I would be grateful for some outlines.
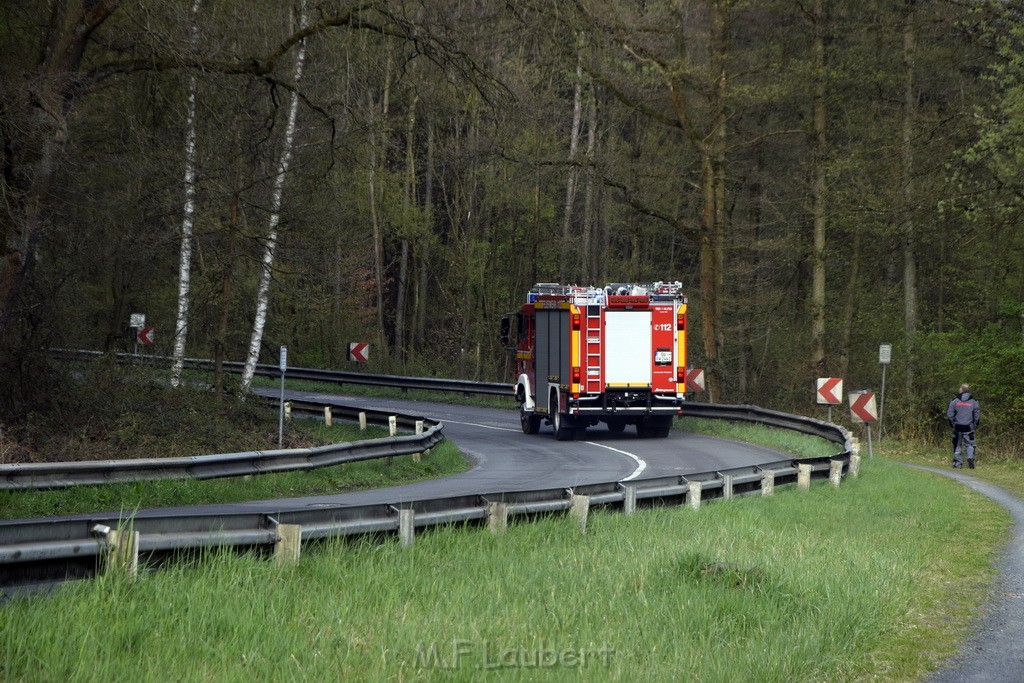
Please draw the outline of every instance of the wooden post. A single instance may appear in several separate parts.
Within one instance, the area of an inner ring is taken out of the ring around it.
[[[424,420],[417,420],[415,424],[415,435],[422,435],[424,430]],[[412,460],[417,463],[421,462],[421,453],[417,452],[417,453],[412,454]]]
[[[734,495],[733,475],[729,474],[722,475],[722,481],[723,499],[728,500],[733,499]]]
[[[415,532],[414,519],[414,510],[411,508],[404,508],[399,510],[399,534],[402,547],[409,547],[413,545]]]
[[[328,405],[324,407],[324,421],[325,427],[332,427],[332,407]]]
[[[855,478],[859,478],[859,471],[861,459],[860,455],[852,454],[850,457],[849,469],[848,472],[851,477]]]
[[[805,464],[798,464],[798,490],[809,490],[811,481],[811,465]]]
[[[506,532],[508,521],[508,507],[507,503],[501,502],[488,502],[488,526],[491,533],[496,535]]]
[[[831,460],[830,464],[829,481],[832,486],[839,487],[842,479],[843,462],[839,460]]]
[[[636,495],[637,491],[635,485],[625,485],[623,488],[623,510],[624,514],[629,515],[634,513],[636,509]]]
[[[767,470],[762,472],[761,479],[761,486],[762,496],[772,496],[774,492],[774,471]]]
[[[301,548],[301,525],[287,524],[278,524],[276,528],[277,538],[274,549],[275,563],[279,566],[293,566],[299,563]]]
[[[578,520],[580,524],[581,532],[585,533],[589,511],[590,500],[590,496],[572,494],[570,501],[570,516]]]
[[[367,416],[365,411],[361,411],[358,415],[359,421],[359,426],[361,431],[367,431]]]
[[[696,510],[700,508],[701,502],[702,483],[699,481],[690,481],[688,484],[688,496],[687,496],[689,505],[692,509]]]
[[[139,546],[140,534],[129,527],[122,530],[111,530],[107,536],[108,549],[107,560],[108,564],[107,571],[116,574],[124,575],[133,579],[138,575]]]

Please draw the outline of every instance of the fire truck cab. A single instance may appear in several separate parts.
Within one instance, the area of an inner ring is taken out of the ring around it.
[[[645,283],[614,283],[602,288],[540,283],[531,288],[526,301],[517,312],[507,314],[502,321],[502,343],[515,357],[516,397],[520,405],[522,429],[526,434],[538,433],[542,424],[552,424],[556,440],[570,440],[590,426],[604,422],[612,432],[622,432],[627,425],[634,425],[640,437],[666,437],[669,433],[674,416],[681,413],[685,392],[687,301],[679,282]]]

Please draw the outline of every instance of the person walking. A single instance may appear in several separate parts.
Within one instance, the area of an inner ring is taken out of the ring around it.
[[[975,432],[980,422],[980,404],[969,392],[970,386],[962,383],[958,394],[950,401],[947,411],[947,418],[953,431],[953,468],[961,468],[963,464],[962,456],[965,455],[970,469],[975,469]]]

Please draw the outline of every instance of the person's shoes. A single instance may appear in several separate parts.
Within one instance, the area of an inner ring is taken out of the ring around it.
[[[962,468],[962,464],[960,463],[954,462],[953,464],[953,468],[955,469],[959,469]]]
[[[969,459],[968,461],[968,465],[969,469],[975,469],[975,463],[974,459]]]

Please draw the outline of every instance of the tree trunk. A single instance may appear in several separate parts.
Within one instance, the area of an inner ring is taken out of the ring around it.
[[[264,248],[260,280],[257,293],[257,307],[246,361],[241,380],[241,388],[243,395],[249,392],[259,357],[266,320],[269,300],[269,290],[272,277],[285,178],[290,164],[295,133],[299,96],[294,90],[291,94],[287,120],[284,132],[278,167],[273,183],[268,230]],[[301,40],[299,46],[293,76],[294,83],[298,85],[301,79],[305,58],[305,40]],[[306,19],[304,0],[300,0],[299,26],[304,28]]]
[[[401,239],[399,269],[396,300],[394,346],[399,359],[405,359],[406,335],[405,324],[406,317],[405,313],[408,284],[409,244],[408,237],[403,235]],[[414,96],[408,112],[406,135],[406,169],[403,202],[406,217],[412,216],[412,208],[415,204],[415,166],[414,145],[415,113],[418,97]]]
[[[856,303],[860,294],[859,279],[859,273],[861,257],[861,233],[859,228],[855,228],[849,259],[850,268],[846,288],[839,348],[840,354],[838,372],[838,377],[845,377],[849,366],[850,346]]]
[[[179,262],[179,276],[176,319],[170,385],[175,388],[179,386],[183,369],[188,328],[191,264],[193,233],[195,220],[196,158],[197,78],[195,72],[190,72],[188,80],[187,108],[185,146],[184,199]],[[194,0],[192,11],[191,37],[194,46],[199,42],[198,18],[201,0]]]
[[[904,310],[906,358],[905,390],[908,402],[913,403],[914,357],[916,336],[918,324],[917,299],[917,282],[915,246],[913,167],[914,157],[912,145],[917,105],[917,100],[914,83],[915,53],[916,32],[914,22],[914,0],[908,0],[903,35],[904,98],[901,147],[902,185],[902,205],[903,217],[902,226]]]
[[[582,63],[578,57],[574,87],[573,104],[573,110],[568,159],[569,163],[562,231],[562,239],[560,277],[560,282],[568,282],[572,277],[568,270],[567,264],[570,251],[572,218],[576,192],[576,182],[579,174],[578,153],[582,113]]]
[[[826,177],[825,172],[826,138],[825,36],[826,30],[824,0],[815,0],[812,20],[814,25],[813,66],[815,75],[813,87],[812,190],[812,204],[813,242],[811,262],[812,279],[810,309],[811,327],[811,351],[810,362],[812,370],[819,376],[826,376],[825,328],[826,292],[826,268],[825,259],[826,237]]]

